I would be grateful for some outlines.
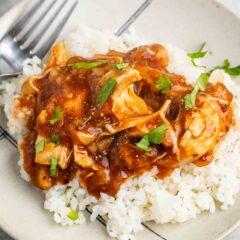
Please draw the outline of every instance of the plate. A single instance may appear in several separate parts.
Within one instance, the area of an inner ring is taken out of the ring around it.
[[[187,50],[195,50],[200,43],[206,41],[213,54],[208,57],[209,64],[220,63],[227,57],[234,64],[239,64],[240,48],[240,20],[231,12],[215,1],[211,0],[152,0],[147,8],[141,8],[140,15],[133,23],[138,35],[150,42],[156,42],[171,43]],[[59,240],[63,239],[67,240],[79,238],[83,239],[102,240],[110,239],[105,232],[105,225],[102,221],[90,222],[80,226],[62,227],[57,225],[43,208],[43,194],[20,179],[18,165],[17,167],[18,154],[15,141],[6,131],[4,114],[0,112],[0,197],[0,226],[12,236],[17,239],[32,240],[40,240],[44,239]],[[213,214],[204,214],[197,218],[188,222],[180,224],[173,224],[157,225],[153,223],[146,223],[144,231],[136,234],[136,239],[141,240],[145,239],[152,240],[162,239],[173,240],[200,240],[204,239],[213,240],[220,240],[240,224],[240,195],[238,195],[235,204],[227,211],[219,211]],[[125,23],[140,6],[147,6],[146,1],[142,0],[102,0],[100,5],[98,0],[81,0],[72,16],[64,29],[63,34],[74,28],[80,22],[96,28],[105,28],[116,31],[121,25]],[[1,36],[18,17],[28,4],[25,0],[4,15],[0,20],[0,34]],[[220,0],[221,4],[228,1]],[[237,3],[238,1],[230,0]]]

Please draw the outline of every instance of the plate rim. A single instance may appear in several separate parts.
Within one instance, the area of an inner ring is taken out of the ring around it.
[[[29,0],[22,0],[16,4],[10,8],[10,9],[0,16],[0,23],[1,25],[4,20],[6,23],[8,17],[12,15],[13,15],[16,20],[20,15],[21,14],[17,14],[17,9],[21,8],[21,6],[29,2]],[[9,235],[9,237],[16,239],[23,239],[23,236],[15,230],[14,229],[11,225],[7,224],[4,220],[0,218],[0,231],[4,232],[5,234]],[[228,12],[232,17],[236,18],[239,23],[239,27],[240,25],[240,11],[239,14],[238,14],[225,5],[219,0],[205,0],[211,2],[218,5],[221,8]],[[240,217],[239,220],[226,230],[222,231],[217,237],[216,235],[216,240],[222,240],[230,234],[240,226]],[[0,34],[0,40],[8,30],[10,28],[6,28],[6,30],[2,33],[4,34]],[[238,0],[233,0],[237,3]]]

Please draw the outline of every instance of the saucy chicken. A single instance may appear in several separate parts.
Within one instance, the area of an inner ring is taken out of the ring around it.
[[[193,163],[199,166],[204,166],[210,163],[217,145],[225,136],[233,122],[231,101],[233,97],[229,90],[221,83],[212,84],[208,82],[204,90],[188,84],[183,76],[168,72],[166,68],[169,63],[167,50],[160,44],[147,45],[138,47],[126,53],[111,51],[104,55],[98,54],[91,58],[85,58],[78,56],[70,57],[63,42],[54,47],[50,60],[41,76],[34,76],[26,79],[22,87],[22,94],[15,103],[19,112],[23,108],[30,108],[34,113],[27,119],[28,135],[18,144],[24,160],[24,168],[30,176],[33,184],[42,189],[48,189],[57,184],[65,184],[77,176],[81,185],[87,189],[89,193],[97,197],[104,193],[114,196],[118,191],[120,187],[128,178],[141,175],[155,167],[159,170],[156,177],[163,178],[169,176],[174,169],[184,164]],[[191,99],[192,107],[186,107],[186,95]]]

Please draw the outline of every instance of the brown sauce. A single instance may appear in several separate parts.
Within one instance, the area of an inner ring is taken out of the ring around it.
[[[92,194],[99,198],[101,192],[114,196],[118,191],[122,183],[132,176],[139,176],[155,167],[159,170],[158,177],[163,178],[170,175],[175,168],[181,165],[181,161],[172,150],[171,136],[166,136],[164,143],[159,145],[151,144],[152,152],[146,152],[140,149],[135,145],[142,137],[131,135],[128,129],[108,136],[101,136],[91,143],[83,147],[93,160],[95,168],[79,166],[74,160],[74,154],[70,154],[69,161],[66,170],[58,166],[56,176],[50,178],[49,171],[50,166],[35,163],[35,143],[38,134],[49,140],[54,133],[58,135],[62,145],[68,147],[72,152],[74,145],[82,146],[78,138],[74,135],[74,131],[83,130],[101,133],[106,131],[105,124],[116,124],[118,121],[112,111],[112,104],[109,100],[102,106],[96,103],[96,97],[99,90],[98,84],[103,76],[109,72],[117,61],[117,57],[128,63],[130,67],[138,70],[143,80],[134,83],[134,89],[137,96],[141,97],[153,113],[159,110],[167,99],[171,100],[171,104],[166,114],[166,118],[172,126],[177,135],[177,142],[182,137],[186,129],[185,120],[188,111],[184,109],[183,96],[192,91],[192,86],[188,85],[183,77],[167,71],[168,58],[165,50],[159,43],[135,49],[126,54],[112,51],[105,55],[99,55],[91,59],[84,59],[80,57],[69,58],[67,65],[53,67],[45,76],[36,80],[36,85],[39,90],[36,94],[24,94],[20,99],[21,105],[34,109],[36,115],[29,125],[30,134],[24,139],[20,146],[23,153],[24,163],[24,168],[30,176],[34,185],[43,189],[48,189],[56,184],[64,184],[78,176],[80,183]],[[209,84],[206,93],[225,100],[231,103],[232,95],[220,82],[217,87]],[[74,69],[68,66],[69,63],[75,63],[85,61],[98,61],[102,59],[107,63],[91,70],[81,69]],[[168,76],[172,83],[172,88],[168,93],[164,94],[154,88],[155,80],[161,76]],[[224,123],[223,134],[227,132],[232,121],[230,104],[225,105],[220,109]],[[62,110],[62,116],[60,121],[53,125],[48,121],[53,118],[55,110],[58,105]],[[196,160],[196,164],[200,166],[208,164],[211,160],[211,151]],[[163,122],[154,119],[145,126],[159,126]],[[199,108],[201,104],[200,98],[196,104]],[[30,95],[35,101],[27,101]],[[48,112],[45,117],[43,111]]]

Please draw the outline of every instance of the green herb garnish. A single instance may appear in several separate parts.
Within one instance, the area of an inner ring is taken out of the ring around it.
[[[195,59],[203,58],[208,52],[209,51],[203,51],[204,48],[206,44],[206,42],[204,42],[200,47],[198,51],[197,52],[189,53],[187,55],[191,60],[192,64],[197,67],[206,67],[204,66],[199,66],[195,63]]]
[[[184,96],[185,109],[188,109],[186,110],[193,108],[195,105],[197,94],[199,90],[204,91],[206,90],[206,85],[207,87],[209,75],[205,73],[202,73],[199,77],[194,88],[191,93]]]
[[[50,142],[54,143],[56,146],[59,146],[61,142],[60,143],[60,139],[58,135],[54,134],[51,136]]]
[[[56,172],[58,160],[58,158],[52,156],[50,160],[51,160],[50,172],[50,176],[56,176]]]
[[[129,64],[127,63],[116,63],[113,67],[114,70],[121,70],[127,67],[128,67]]]
[[[225,63],[221,66],[217,66],[213,68],[213,69],[209,71],[209,75],[210,74],[215,70],[217,69],[221,69],[223,70],[231,76],[236,76],[240,75],[240,65],[236,66],[231,68],[231,65],[228,59],[225,59],[224,62]]]
[[[164,124],[162,125],[161,126],[156,128],[148,133],[149,142],[152,143],[157,144],[161,144],[163,140],[167,129],[167,125]]]
[[[163,140],[166,133],[167,127],[168,129],[167,125],[164,124],[154,129],[147,134],[137,143],[136,144],[137,147],[147,152],[151,151],[151,147],[149,147],[150,143],[159,144],[161,144]]]
[[[76,221],[79,217],[76,211],[72,210],[67,214],[67,217],[74,221]]]
[[[50,124],[53,125],[61,119],[61,109],[58,105],[55,110],[55,114],[53,118],[50,120]]]
[[[45,142],[46,144],[45,139],[40,140],[35,146],[35,150],[37,154],[38,153],[42,151],[43,151],[43,150],[45,146]]]
[[[137,144],[136,142],[136,146],[141,149],[147,152],[151,151],[151,147],[149,147],[150,143],[149,140],[148,135],[145,135]]]
[[[162,93],[166,93],[171,89],[172,85],[170,78],[167,76],[161,76],[163,77],[159,77],[156,81],[156,84],[155,85],[157,89],[158,90],[162,92]]]
[[[112,77],[108,79],[101,89],[97,95],[97,103],[101,105],[102,105],[106,102],[108,98],[111,94],[113,90],[117,84],[117,80],[116,82],[115,78]]]
[[[97,67],[106,63],[108,62],[104,61],[97,61],[95,62],[83,62],[68,64],[68,66],[69,66],[76,69],[91,69]]]

